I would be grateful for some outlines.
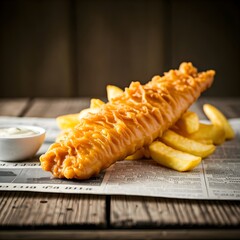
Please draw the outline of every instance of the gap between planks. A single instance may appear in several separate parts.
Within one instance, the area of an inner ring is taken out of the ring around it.
[[[0,115],[3,116],[12,116],[16,117],[19,116],[23,116],[25,110],[28,109],[29,105],[31,100],[27,98],[21,98],[17,99],[17,98],[15,99],[0,99]]]

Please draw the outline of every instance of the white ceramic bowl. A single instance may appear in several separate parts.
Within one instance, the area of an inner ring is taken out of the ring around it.
[[[3,161],[19,161],[28,159],[34,156],[37,152],[41,146],[44,141],[46,132],[44,128],[34,126],[20,125],[19,126],[7,125],[1,126],[0,124],[0,129],[7,128],[21,128],[28,129],[34,132],[34,134],[33,135],[25,136],[21,135],[19,136],[0,136],[0,160]]]

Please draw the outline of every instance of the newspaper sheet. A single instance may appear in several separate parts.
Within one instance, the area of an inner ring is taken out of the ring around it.
[[[235,139],[224,143],[223,145],[217,147],[215,153],[202,161],[200,165],[190,172],[181,173],[170,169],[165,168],[159,165],[152,160],[126,161],[119,161],[97,176],[85,181],[75,180],[57,179],[52,177],[51,173],[42,171],[39,160],[39,155],[45,152],[58,134],[59,130],[54,119],[32,118],[0,117],[0,125],[6,124],[24,124],[44,127],[47,131],[46,139],[36,156],[32,159],[20,162],[8,162],[0,161],[0,190],[19,191],[51,192],[62,193],[89,194],[122,195],[148,196],[193,199],[222,199],[240,200],[240,119],[231,119],[230,122],[234,129],[237,135]]]

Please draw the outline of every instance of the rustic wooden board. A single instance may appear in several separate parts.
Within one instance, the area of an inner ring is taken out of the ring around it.
[[[86,230],[32,230],[26,231],[22,230],[12,231],[0,231],[0,239],[4,239],[13,240],[17,239],[34,240],[50,239],[63,240],[69,239],[76,240],[78,239],[93,240],[97,239],[102,240],[118,239],[119,240],[140,240],[144,239],[159,240],[168,240],[185,239],[183,240],[194,239],[198,240],[201,239],[215,240],[232,239],[239,239],[240,234],[240,230],[234,229],[209,229],[205,230],[199,229],[140,229],[136,230],[132,229],[128,230],[124,229],[118,230],[109,229],[105,230],[96,230],[92,231]]]
[[[106,206],[105,205],[105,197],[103,196],[84,195],[66,194],[33,193],[31,192],[1,192],[0,203],[0,226],[3,227],[36,227],[72,226],[78,227],[81,226],[89,226],[101,228],[106,226],[105,213]]]
[[[145,229],[150,228],[184,228],[189,229],[193,227],[199,228],[224,228],[239,229],[240,223],[240,201],[211,201],[185,200],[142,197],[116,196],[107,197],[103,196],[86,195],[57,194],[22,192],[0,192],[0,229],[8,229],[24,227],[29,228],[54,228],[58,229],[67,227],[80,229],[88,227],[95,228],[141,228]],[[1,102],[0,114],[2,114],[10,109],[13,116],[21,115],[34,117],[55,117],[62,114],[77,112],[89,106],[89,99],[36,99],[29,102],[21,103],[14,101]],[[86,234],[85,236],[93,239],[97,236],[101,239],[106,239],[114,236],[125,239],[126,235],[133,239],[141,239],[141,236],[146,236],[156,239],[157,234],[164,237],[166,233],[155,232],[148,235],[143,232],[131,235],[131,232],[126,231],[124,236],[122,231],[116,235],[107,233],[91,235]],[[170,235],[169,239],[175,239],[177,235]],[[217,236],[215,232],[212,236],[212,240]],[[238,235],[233,235],[232,239]],[[184,235],[180,235],[185,239]],[[196,237],[199,235],[192,235]]]
[[[0,4],[0,61],[1,97],[14,97],[27,96],[31,97],[40,96],[61,96],[65,97],[73,95],[74,87],[71,80],[75,78],[72,68],[73,61],[71,53],[75,47],[72,41],[72,29],[71,25],[73,18],[71,14],[72,5],[71,1],[24,1],[20,4],[17,2],[5,2],[1,1]]]
[[[20,98],[22,99],[0,99],[0,115],[5,116],[20,116],[23,114],[27,107],[29,102],[29,100],[24,98]]]
[[[141,197],[119,196],[112,196],[111,201],[110,223],[112,227],[119,228],[166,227],[176,226],[181,227],[232,227],[239,228],[240,224],[240,201],[217,201],[187,200]]]
[[[43,98],[45,99],[36,99],[32,100],[31,105],[29,109],[24,116],[29,117],[56,117],[60,115],[75,113],[76,113],[85,108],[88,108],[90,103],[90,98],[74,98],[76,99],[69,98],[49,99]]]
[[[98,1],[76,1],[75,9],[76,29],[75,42],[77,43],[76,52],[76,68],[77,72],[76,87],[80,96],[93,96],[97,97],[106,95],[106,84],[114,84],[122,88],[127,87],[133,81],[140,81],[143,83],[148,81],[152,78],[154,74],[161,74],[169,68],[170,60],[169,50],[170,46],[169,35],[170,31],[169,12],[168,4],[164,1]]]

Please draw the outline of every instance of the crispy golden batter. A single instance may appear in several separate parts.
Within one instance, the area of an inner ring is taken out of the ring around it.
[[[86,179],[97,174],[102,170],[108,167],[116,161],[134,153],[138,149],[149,144],[177,121],[179,118],[200,95],[202,91],[208,88],[212,83],[215,72],[212,70],[200,73],[193,67],[191,63],[181,63],[179,70],[171,70],[162,77],[156,75],[147,85],[142,85],[138,82],[132,82],[129,88],[126,88],[123,94],[111,100],[109,103],[102,105],[99,112],[94,114],[90,114],[81,120],[80,124],[70,131],[58,142],[52,144],[46,153],[40,157],[41,165],[44,170],[52,172],[55,177],[62,178],[69,178]]]

